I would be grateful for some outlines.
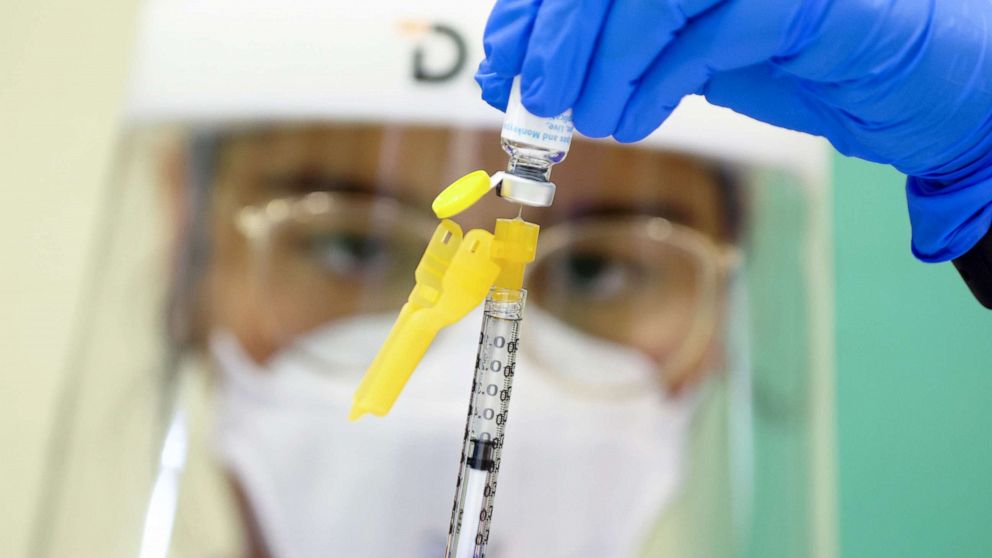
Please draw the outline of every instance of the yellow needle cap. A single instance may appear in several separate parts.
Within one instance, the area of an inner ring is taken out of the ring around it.
[[[495,286],[507,289],[518,289],[522,288],[525,269],[526,265],[535,259],[539,230],[539,226],[522,220],[518,219],[498,219],[495,228],[495,242],[493,252],[493,258],[500,267],[500,273],[495,282]]]
[[[490,177],[485,171],[479,170],[463,176],[447,187],[436,197],[432,204],[432,210],[439,219],[446,219],[454,216],[466,210],[474,204],[492,188]]]

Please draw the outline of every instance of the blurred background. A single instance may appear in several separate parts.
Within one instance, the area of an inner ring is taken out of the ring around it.
[[[5,220],[0,245],[0,299],[3,310],[0,331],[0,443],[4,448],[0,457],[0,556],[22,556],[26,552],[29,528],[40,479],[43,451],[49,431],[75,318],[94,247],[92,241],[97,230],[96,217],[101,207],[118,125],[137,3],[130,0],[111,0],[95,5],[62,1],[43,3],[21,0],[4,0],[0,25],[0,123],[0,207]]]
[[[841,555],[845,557],[992,557],[992,438],[992,344],[989,340],[991,314],[979,308],[950,265],[927,266],[912,259],[901,176],[889,169],[836,156],[834,162],[832,230],[835,236],[835,330],[838,504]],[[40,471],[70,341],[95,246],[95,233],[119,122],[136,6],[133,0],[106,0],[98,4],[59,1],[4,0],[0,29],[0,206],[0,241],[0,454],[0,556],[24,556],[40,479]]]

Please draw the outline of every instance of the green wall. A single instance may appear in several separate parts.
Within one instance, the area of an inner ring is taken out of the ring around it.
[[[992,314],[975,303],[951,265],[925,265],[911,257],[902,176],[891,169],[837,156],[835,168],[836,314],[838,430],[841,546],[844,558],[992,557]]]

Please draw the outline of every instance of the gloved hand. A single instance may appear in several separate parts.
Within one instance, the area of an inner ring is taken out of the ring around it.
[[[711,102],[775,125],[826,137],[841,153],[892,165],[909,176],[907,186],[915,255],[924,261],[945,261],[968,251],[992,225],[992,2],[981,0],[498,0],[488,22],[484,42],[486,56],[476,76],[487,102],[504,110],[512,77],[522,75],[522,102],[532,113],[551,117],[572,106],[575,126],[585,136],[612,136],[623,143],[642,139],[663,122],[686,94],[702,94]]]

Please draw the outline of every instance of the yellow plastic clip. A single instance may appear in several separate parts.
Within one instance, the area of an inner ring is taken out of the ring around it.
[[[449,220],[444,220],[438,226],[415,272],[416,284],[384,344],[365,375],[355,394],[349,418],[353,420],[368,412],[381,416],[387,413],[431,343],[441,329],[458,321],[482,302],[500,270],[490,258],[493,240],[492,234],[482,230],[472,230],[462,238],[461,227]]]
[[[444,218],[437,227],[415,272],[416,284],[384,344],[368,369],[354,396],[349,419],[354,420],[367,413],[383,416],[389,411],[430,345],[441,329],[458,321],[482,302],[493,285],[513,289],[521,288],[526,264],[533,261],[536,250],[539,226],[517,219],[497,219],[495,234],[477,228],[463,235],[460,225]],[[456,214],[469,207],[488,191],[489,177],[481,170],[464,177],[444,190],[434,202],[434,210],[439,216]],[[482,178],[486,181],[486,189],[482,190]]]

